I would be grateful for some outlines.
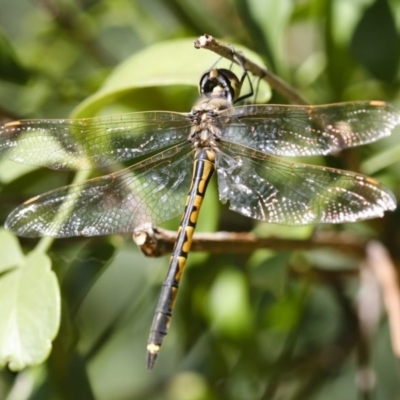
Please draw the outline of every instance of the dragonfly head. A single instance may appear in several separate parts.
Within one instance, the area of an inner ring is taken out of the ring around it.
[[[241,88],[241,82],[235,74],[230,70],[220,68],[222,69],[212,69],[205,72],[202,76],[199,83],[199,90],[200,94],[204,97],[211,98],[222,98],[227,100],[231,103],[234,103],[239,96]]]

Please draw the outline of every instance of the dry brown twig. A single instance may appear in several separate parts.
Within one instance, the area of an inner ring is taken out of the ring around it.
[[[371,366],[371,346],[378,330],[385,310],[387,315],[393,352],[396,357],[400,358],[400,290],[396,268],[387,250],[380,241],[372,240],[365,245],[365,257],[360,266],[360,274],[357,307],[357,311],[359,323],[360,341],[358,352],[358,358],[359,368],[356,379],[357,385],[361,393],[372,394],[376,386],[376,377],[374,369]]]
[[[240,52],[235,51],[232,47],[217,40],[210,35],[204,34],[194,41],[194,47],[198,49],[206,49],[214,52],[224,58],[236,63],[240,66],[242,66],[249,72],[255,76],[266,81],[273,89],[277,90],[280,94],[288,99],[292,104],[301,104],[305,105],[309,103],[297,93],[294,89],[278,76],[274,74],[264,66],[260,66],[245,57],[245,55]]]
[[[400,290],[397,270],[387,250],[380,241],[369,241],[366,247],[366,261],[367,265],[375,275],[380,288],[383,304],[387,314],[390,330],[393,351],[396,357],[400,358]]]
[[[244,232],[239,233],[235,232],[217,232],[213,233],[195,233],[190,251],[205,251],[215,253],[248,253],[261,248],[271,248],[275,250],[306,250],[319,249],[324,247],[334,249],[359,258],[364,258],[366,241],[345,233],[321,232],[315,234],[312,238],[305,240],[273,238],[275,237],[263,238],[258,237],[252,233]],[[156,227],[148,227],[136,231],[133,236],[134,241],[141,249],[144,254],[150,257],[157,257],[171,252],[177,236],[177,232],[163,229]]]

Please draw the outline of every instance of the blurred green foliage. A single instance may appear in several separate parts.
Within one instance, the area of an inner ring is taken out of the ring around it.
[[[147,336],[169,257],[146,259],[125,236],[97,238],[77,238],[40,242],[26,239],[19,241],[25,254],[38,246],[47,249],[61,289],[62,307],[61,326],[47,361],[16,373],[4,368],[0,373],[0,399],[96,399],[100,400],[151,399],[195,400],[210,399],[350,399],[361,398],[390,399],[400,397],[399,371],[390,345],[389,326],[383,317],[367,339],[363,338],[356,312],[360,259],[344,255],[339,249],[311,251],[262,249],[252,254],[190,254],[172,325],[153,373],[145,370],[145,351]],[[189,111],[196,96],[197,77],[218,58],[204,50],[192,50],[191,41],[204,33],[253,51],[269,68],[297,88],[311,103],[320,103],[378,98],[399,104],[400,3],[395,0],[231,0],[157,0],[2,0],[0,7],[0,117],[3,122],[18,118],[58,118],[151,109]],[[383,219],[339,226],[293,228],[259,224],[231,212],[218,203],[215,184],[210,189],[199,222],[200,230],[254,231],[261,236],[305,240],[314,232],[348,233],[363,239],[377,238],[388,248],[395,261],[399,261],[400,213],[388,213]],[[400,195],[400,149],[397,132],[383,141],[316,162],[375,175]],[[34,195],[72,182],[73,174],[19,166],[1,160],[1,221],[17,205]],[[22,253],[1,232],[0,257],[21,264]],[[366,365],[374,372],[377,384],[371,391],[359,382]],[[43,267],[43,279],[48,279],[47,294],[54,289],[49,270]],[[2,262],[0,279],[9,279],[8,262]],[[19,293],[26,296],[29,284],[25,282]],[[286,101],[275,92],[272,101]],[[42,317],[56,323],[56,315]],[[167,225],[176,229],[177,220]]]

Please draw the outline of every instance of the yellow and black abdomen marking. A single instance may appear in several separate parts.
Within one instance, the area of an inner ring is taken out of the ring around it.
[[[159,300],[151,328],[147,348],[147,365],[148,369],[152,369],[164,338],[168,331],[170,321],[179,285],[190,249],[195,228],[200,210],[207,187],[215,168],[214,164],[215,156],[214,151],[208,148],[203,148],[198,151],[195,158],[192,180],[177,237],[171,258],[167,276],[163,284]]]

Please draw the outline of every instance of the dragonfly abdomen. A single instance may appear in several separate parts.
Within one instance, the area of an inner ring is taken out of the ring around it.
[[[194,163],[192,181],[188,194],[185,208],[180,225],[177,238],[170,261],[167,277],[162,287],[161,293],[151,328],[147,348],[147,365],[148,369],[152,369],[161,347],[162,342],[167,333],[180,282],[186,263],[199,213],[207,187],[215,168],[215,154],[213,150],[209,148],[203,148],[198,150]]]

